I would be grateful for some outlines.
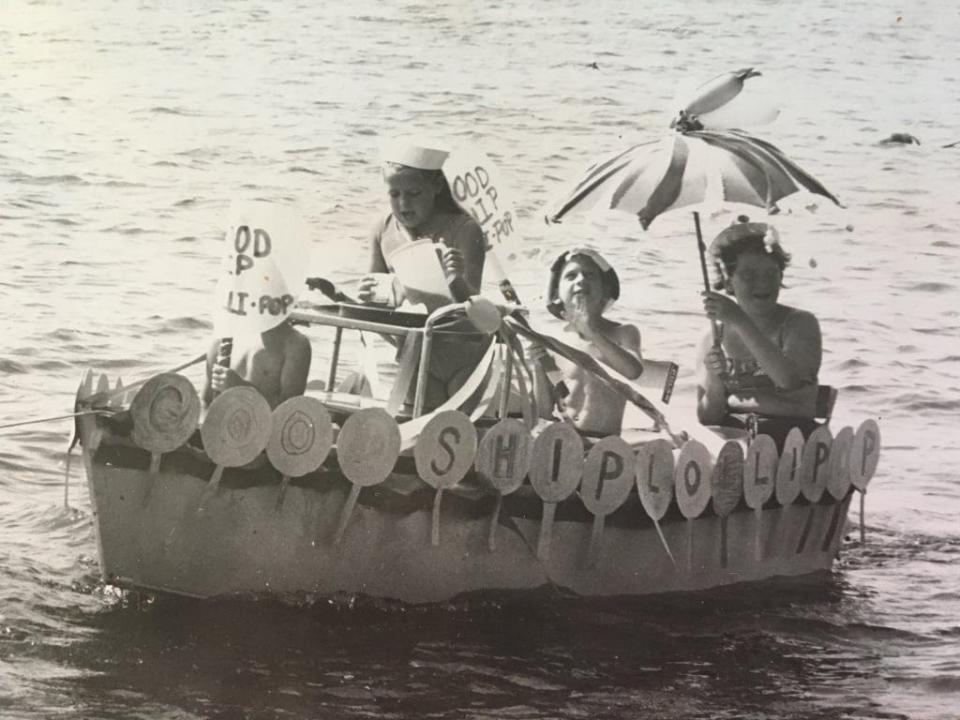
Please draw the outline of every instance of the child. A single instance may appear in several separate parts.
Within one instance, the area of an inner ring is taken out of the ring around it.
[[[203,397],[205,405],[209,405],[217,394],[228,388],[245,385],[253,387],[259,391],[273,408],[291,397],[302,395],[306,387],[312,355],[310,340],[286,321],[262,333],[249,335],[239,335],[233,339],[230,367],[222,367],[216,363],[221,340],[215,340],[208,351],[206,363],[206,381]]]
[[[697,410],[700,421],[705,424],[737,424],[731,413],[753,413],[763,416],[783,419],[760,431],[780,435],[796,424],[807,434],[816,424],[813,420],[822,350],[818,319],[808,312],[783,305],[778,302],[784,272],[790,256],[782,249],[776,229],[765,223],[752,223],[742,217],[713,240],[710,251],[720,278],[717,288],[725,290],[735,301],[716,292],[703,292],[706,317],[722,323],[718,348],[711,333],[702,340],[698,355],[699,380]]]
[[[390,261],[391,253],[406,244],[426,239],[438,244],[439,257],[453,301],[462,302],[480,291],[485,255],[485,240],[479,224],[456,204],[441,169],[449,152],[396,140],[384,146],[382,174],[388,193],[391,211],[376,223],[369,240],[370,254],[368,273],[387,273],[393,270]],[[429,369],[426,408],[436,407],[456,392],[481,359],[489,343],[489,337],[479,335],[474,339],[437,337],[434,341]],[[369,274],[360,279],[357,296],[361,303],[375,302],[377,279]],[[452,301],[446,296],[419,296],[410,300],[424,303],[430,312]],[[411,403],[415,388],[411,387],[407,400]]]
[[[637,379],[643,371],[640,353],[640,333],[635,325],[620,324],[603,317],[603,313],[619,296],[619,280],[613,268],[593,249],[577,247],[561,254],[551,267],[547,293],[547,308],[553,315],[567,322],[561,340],[586,352],[628,379]],[[556,357],[569,393],[563,401],[567,417],[581,430],[589,434],[614,435],[620,433],[625,405],[625,398],[604,385],[589,372],[561,357]],[[535,366],[535,392],[541,417],[552,417],[554,399],[546,374],[537,362]],[[530,357],[536,361],[547,350],[538,344],[530,346]]]
[[[370,252],[369,273],[386,273],[392,271],[389,259],[392,252],[407,243],[428,239],[440,245],[440,261],[455,301],[462,301],[479,292],[484,264],[485,248],[483,233],[478,223],[455,203],[441,169],[448,152],[403,142],[389,144],[384,150],[382,173],[388,192],[391,211],[375,225],[370,237]],[[359,281],[358,298],[365,303],[373,302],[376,280],[368,274]],[[445,298],[425,298],[425,302],[430,312],[450,300]]]

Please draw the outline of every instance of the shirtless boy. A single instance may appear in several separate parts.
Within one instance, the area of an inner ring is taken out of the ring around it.
[[[206,367],[206,382],[203,395],[204,403],[207,407],[217,394],[231,387],[250,386],[258,390],[273,408],[291,397],[302,395],[306,387],[312,355],[309,339],[287,322],[282,323],[260,334],[240,335],[234,338],[229,369],[216,364],[220,342],[219,338],[213,341],[207,354]]]
[[[615,272],[597,252],[587,248],[575,248],[562,254],[552,266],[548,291],[548,309],[557,317],[567,322],[562,337],[565,342],[586,352],[627,378],[636,379],[643,371],[640,355],[640,333],[635,325],[618,323],[603,317],[603,312],[619,295],[619,281]],[[607,387],[586,370],[558,356],[556,360],[563,374],[569,393],[564,402],[567,415],[577,428],[589,433],[604,435],[620,434],[626,398]],[[549,382],[540,364],[536,362],[535,391],[541,417],[551,417],[554,403]],[[535,360],[547,350],[537,344],[530,347],[530,356]]]

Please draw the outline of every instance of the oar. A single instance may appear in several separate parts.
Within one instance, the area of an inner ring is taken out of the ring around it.
[[[81,411],[65,414],[21,421],[0,425],[0,429],[4,429],[26,425],[94,415],[113,415],[117,410],[104,408]],[[97,393],[90,397],[91,402],[110,401],[135,389],[149,381],[153,376],[128,386],[122,386],[110,393]],[[205,353],[170,370],[165,373],[176,373],[205,359]],[[79,438],[79,434],[72,441],[69,449],[74,448]]]
[[[115,410],[101,409],[95,410],[84,411],[23,421],[0,425],[0,429],[4,429],[26,425],[79,417],[94,415],[113,415]]]

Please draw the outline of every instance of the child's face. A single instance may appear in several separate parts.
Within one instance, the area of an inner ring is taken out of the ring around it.
[[[402,169],[398,171],[389,172],[385,177],[392,213],[404,227],[414,231],[427,221],[433,214],[438,190],[433,178],[415,170]]]
[[[558,284],[558,298],[564,305],[567,314],[574,309],[585,311],[590,315],[601,314],[607,299],[604,290],[601,271],[593,261],[583,256],[575,256],[566,262],[561,272]]]
[[[740,305],[750,314],[755,312],[762,313],[772,310],[777,305],[782,279],[782,273],[775,259],[767,255],[755,253],[745,253],[737,258],[735,269],[729,280],[729,286]]]

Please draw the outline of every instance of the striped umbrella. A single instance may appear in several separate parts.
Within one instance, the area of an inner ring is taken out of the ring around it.
[[[821,184],[772,144],[737,130],[722,131],[695,129],[674,133],[663,139],[635,145],[593,164],[571,191],[557,203],[548,216],[549,221],[558,222],[575,210],[597,208],[617,210],[637,215],[645,230],[658,215],[671,210],[694,205],[719,205],[726,202],[754,205],[775,213],[780,199],[802,189],[828,198],[839,205],[839,201]]]
[[[679,208],[696,206],[718,207],[724,203],[741,203],[765,208],[769,212],[776,212],[778,200],[802,189],[824,196],[840,206],[839,201],[823,185],[792,161],[776,146],[738,130],[706,130],[695,118],[682,115],[674,124],[677,131],[662,139],[639,144],[594,163],[569,193],[557,203],[547,217],[550,222],[559,222],[573,211],[600,208],[616,210],[637,215],[644,230],[661,214]],[[710,289],[698,211],[693,210],[701,267],[705,289]]]

